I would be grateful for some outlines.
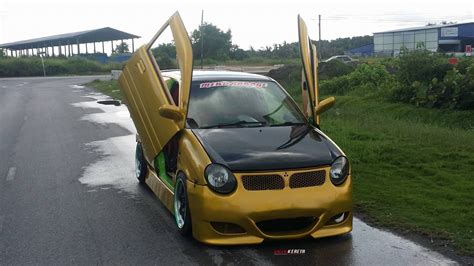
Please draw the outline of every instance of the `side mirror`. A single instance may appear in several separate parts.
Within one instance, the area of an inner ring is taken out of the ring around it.
[[[179,121],[183,119],[185,117],[179,108],[179,107],[171,105],[165,105],[159,108],[159,114],[163,117],[176,121]]]
[[[316,114],[319,115],[324,112],[331,108],[335,103],[335,98],[333,97],[329,97],[319,102],[318,106],[316,108]]]

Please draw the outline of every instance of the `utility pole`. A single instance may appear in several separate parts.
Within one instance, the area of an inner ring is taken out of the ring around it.
[[[321,48],[321,15],[318,15],[319,22],[318,25],[319,29],[319,33],[318,50],[319,50],[318,53],[318,59],[321,60],[322,49]]]
[[[201,58],[200,56],[201,69],[203,69],[203,46],[204,42],[203,37],[203,20],[204,10],[202,10],[201,22],[200,31],[201,48]]]

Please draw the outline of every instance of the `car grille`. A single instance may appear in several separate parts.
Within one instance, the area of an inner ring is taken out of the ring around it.
[[[285,188],[285,179],[289,177],[285,173],[285,178],[277,174],[272,175],[243,175],[241,178],[243,185],[246,190],[254,191],[263,190],[280,190]],[[326,175],[326,170],[316,170],[318,171],[303,172],[295,173],[290,176],[289,181],[289,186],[291,189],[309,187],[320,186],[325,183]]]
[[[326,171],[322,170],[319,171],[305,172],[293,174],[290,178],[290,180],[289,184],[290,188],[300,188],[304,187],[321,186],[325,181]]]
[[[244,186],[245,189],[250,190],[273,190],[282,189],[285,187],[284,180],[280,175],[245,175],[243,176],[242,177],[242,182]]]
[[[264,233],[273,233],[293,231],[302,231],[311,229],[315,225],[318,220],[316,217],[299,217],[297,218],[277,219],[261,221],[256,223],[257,227]]]

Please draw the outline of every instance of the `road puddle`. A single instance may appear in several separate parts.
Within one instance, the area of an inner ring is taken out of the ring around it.
[[[71,104],[75,107],[86,109],[96,109],[100,112],[85,115],[80,119],[103,125],[116,124],[126,129],[131,133],[128,135],[90,142],[85,144],[86,148],[101,155],[101,159],[85,167],[83,175],[79,180],[82,184],[91,187],[91,193],[99,190],[93,188],[99,187],[102,189],[112,187],[123,191],[132,196],[138,193],[137,181],[134,177],[134,164],[135,136],[136,131],[126,106],[124,105],[109,105],[100,104],[101,101],[109,102],[113,101],[108,97],[102,94],[92,93],[84,97],[95,99],[92,101],[88,101]]]

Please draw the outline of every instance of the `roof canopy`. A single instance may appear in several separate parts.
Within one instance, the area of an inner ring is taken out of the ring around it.
[[[14,50],[34,48],[38,48],[55,46],[71,44],[78,44],[118,40],[124,40],[129,39],[140,38],[140,36],[135,35],[131,34],[108,27],[98,29],[64,34],[56,35],[45,37],[15,42],[3,44],[0,44],[0,48],[4,48]]]

